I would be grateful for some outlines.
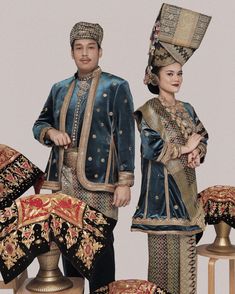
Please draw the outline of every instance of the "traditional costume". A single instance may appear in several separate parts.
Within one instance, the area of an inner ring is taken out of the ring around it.
[[[194,133],[200,134],[203,138],[198,146],[202,163],[206,154],[208,135],[204,127],[200,121],[193,107],[188,103],[177,101],[175,106],[168,106],[161,98],[157,97],[148,101],[135,112],[136,119],[141,138],[141,155],[142,181],[140,198],[132,223],[132,231],[140,231],[148,233],[149,263],[148,279],[174,294],[183,294],[196,293],[196,246],[195,235],[204,229],[204,214],[203,209],[197,198],[197,191],[195,170],[187,166],[187,154],[181,155],[181,146],[185,145],[190,135]],[[210,20],[208,16],[172,5],[163,4],[152,31],[148,65],[146,71],[145,81],[147,81],[150,91],[154,93],[159,93],[159,89],[156,83],[156,69],[177,62],[183,65],[198,47],[205,33]]]
[[[48,188],[54,191],[61,191],[66,194],[73,195],[109,217],[117,220],[118,215],[117,208],[112,204],[115,187],[119,185],[133,186],[134,174],[134,131],[133,104],[128,82],[114,75],[103,72],[99,67],[85,77],[80,77],[78,72],[73,76],[54,85],[40,115],[33,128],[35,138],[47,146],[53,146],[46,170],[46,176],[43,188]],[[91,291],[114,281],[114,253],[113,246],[111,243],[102,261],[97,268],[97,276],[90,283]],[[71,47],[75,39],[94,39],[100,47],[103,35],[103,29],[97,24],[80,22],[73,27],[70,37]],[[66,150],[53,145],[44,135],[51,127],[67,133],[72,141],[70,148]],[[67,263],[68,260],[64,260],[66,274],[70,276],[77,275]]]

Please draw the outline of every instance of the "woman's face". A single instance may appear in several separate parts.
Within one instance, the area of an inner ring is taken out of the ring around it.
[[[182,76],[183,72],[182,71],[182,67],[180,63],[173,63],[173,64],[166,66],[162,67],[159,72],[158,77],[158,84],[160,91],[170,93],[177,93],[180,89],[182,82],[183,78]]]

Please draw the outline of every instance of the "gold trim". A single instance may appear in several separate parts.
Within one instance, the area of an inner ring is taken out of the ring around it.
[[[158,235],[166,235],[164,234],[169,235],[167,234],[172,235],[172,234],[177,235],[186,235],[190,236],[195,234],[203,232],[201,231],[203,230],[186,231],[173,231],[175,230],[163,231],[162,230],[160,231],[144,230],[141,229],[131,228],[131,231],[134,232],[141,232],[149,234]]]
[[[196,221],[195,223],[189,220],[179,219],[175,218],[167,219],[159,219],[153,218],[155,219],[147,218],[134,218],[132,221],[133,224],[150,225],[172,225],[189,226],[198,225]]]
[[[60,182],[52,181],[44,181],[41,189],[48,189],[53,191],[57,191],[61,190],[61,186]]]
[[[39,142],[44,145],[48,147],[51,147],[45,144],[45,140],[44,139],[46,134],[49,129],[53,129],[53,127],[49,126],[51,127],[46,127],[41,130],[39,138]]]
[[[164,167],[164,183],[165,193],[166,203],[166,207],[167,219],[170,219],[171,218],[170,213],[170,202],[169,191],[168,176],[168,172],[165,166]]]
[[[96,73],[92,81],[87,100],[87,103],[84,115],[84,119],[83,121],[80,139],[78,151],[77,170],[77,176],[79,181],[84,188],[89,190],[92,191],[103,191],[114,192],[115,187],[114,186],[114,185],[102,183],[95,183],[90,181],[86,178],[85,169],[85,165],[89,135],[90,131],[93,113],[94,101],[95,103],[96,92],[98,85],[101,73],[101,69],[99,68]]]
[[[60,131],[65,132],[66,128],[65,130],[66,117],[69,104],[74,90],[75,85],[75,81],[74,79],[70,85],[63,102],[60,113],[59,128]],[[59,150],[59,156],[58,173],[58,177],[60,183],[61,181],[61,176],[63,163],[64,151],[64,147],[60,147]]]
[[[132,187],[134,183],[134,174],[131,172],[119,172],[118,181],[116,184],[116,186],[127,186]]]
[[[105,184],[108,184],[108,182],[110,174],[111,164],[113,151],[114,145],[113,136],[111,133],[111,140],[110,144],[109,153],[107,165],[105,179]]]
[[[199,150],[199,154],[200,158],[205,157],[205,156],[207,152],[207,145],[201,142],[200,142],[198,146],[197,147]]]
[[[147,189],[145,197],[145,203],[144,218],[148,217],[147,216],[148,200],[149,188],[150,184],[149,186],[150,179],[151,167],[152,164],[151,161],[149,161],[148,166],[147,181]]]

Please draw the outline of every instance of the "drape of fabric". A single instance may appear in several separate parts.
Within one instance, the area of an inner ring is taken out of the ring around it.
[[[18,151],[9,146],[0,143],[0,210],[8,206],[11,202],[19,197],[33,185],[35,184],[37,180],[43,175],[43,172],[36,166],[27,158],[22,154]]]
[[[148,280],[159,285],[161,287],[168,290],[170,293],[179,294],[196,294],[196,271],[197,267],[196,250],[195,236],[166,235],[157,235],[149,234],[148,237],[149,259],[148,274]]]
[[[221,221],[225,222],[232,227],[235,228],[235,187],[226,185],[216,185],[207,188],[200,192],[198,196],[203,206],[205,213],[205,220],[207,224],[217,224]]]
[[[107,286],[101,288],[94,292],[97,294],[148,294],[169,294],[171,293],[161,288],[155,284],[151,282],[143,280],[134,279],[130,279],[128,280],[119,280],[111,283]]]
[[[8,206],[0,210],[0,270],[5,282],[9,282],[26,269],[35,257],[50,250],[50,241],[55,241],[60,250],[87,279],[91,277],[96,263],[105,249],[114,228],[116,221],[103,215],[103,214],[94,209],[89,207],[86,203],[73,197],[60,193],[56,194],[49,194],[33,195],[19,198]]]
[[[201,204],[197,198],[197,187],[196,183],[195,170],[187,166],[187,155],[180,155],[180,146],[185,145],[189,136],[194,132],[200,134],[203,138],[198,147],[202,163],[206,153],[208,135],[204,127],[200,121],[193,108],[189,103],[178,101],[174,109],[170,109],[162,104],[159,98],[153,98],[147,102],[135,112],[138,127],[141,137],[141,155],[142,181],[140,198],[132,222],[132,229],[155,234],[177,234],[192,235],[200,232],[205,228],[204,217],[204,212]]]

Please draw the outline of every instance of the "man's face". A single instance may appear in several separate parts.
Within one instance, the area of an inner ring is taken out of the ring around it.
[[[88,74],[98,67],[99,58],[102,56],[102,49],[99,49],[98,46],[97,42],[91,39],[82,39],[78,40],[75,40],[71,53],[79,72],[79,75],[84,75]]]

